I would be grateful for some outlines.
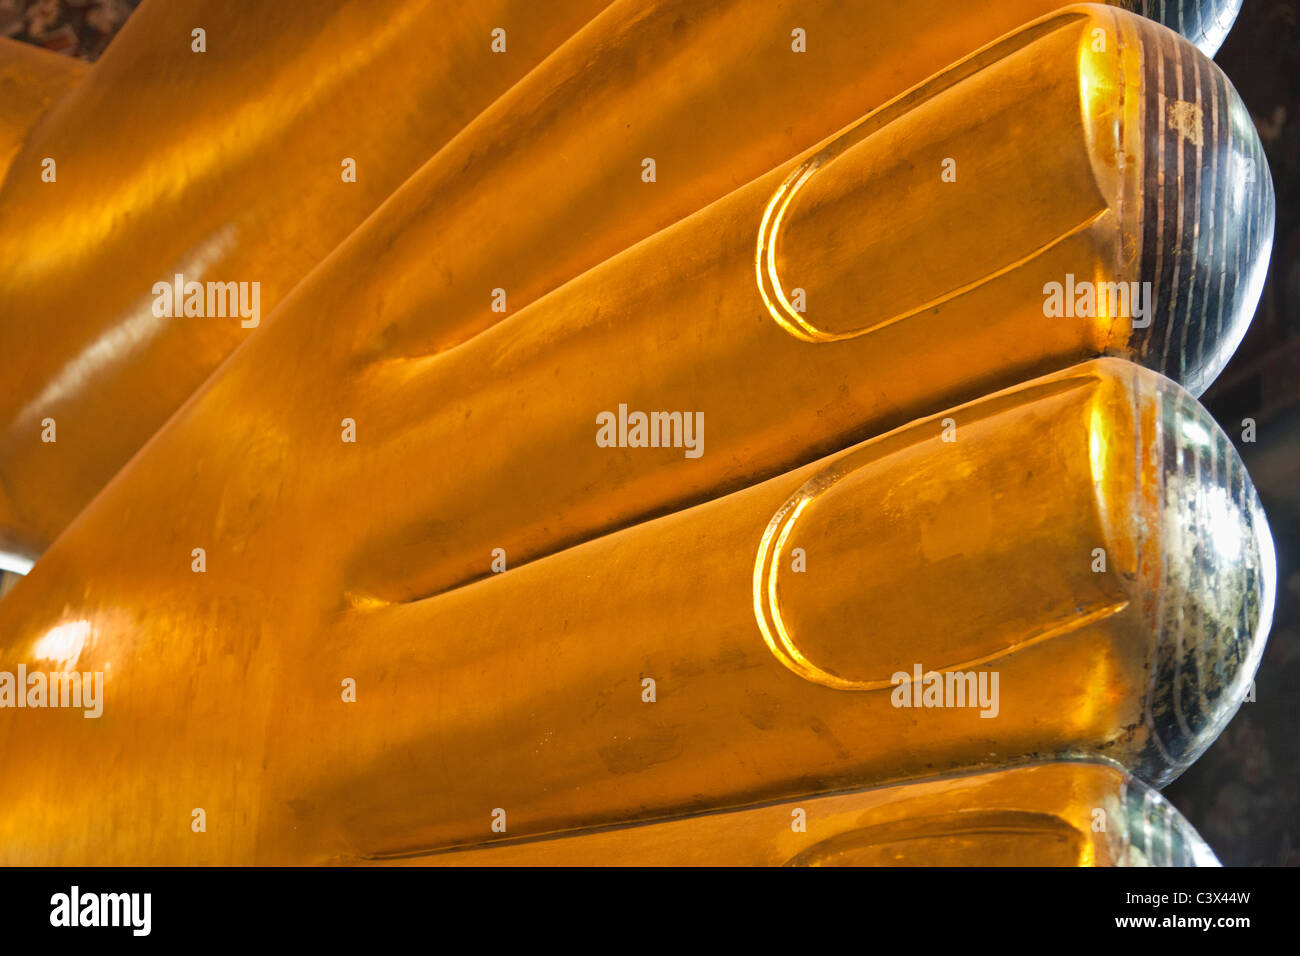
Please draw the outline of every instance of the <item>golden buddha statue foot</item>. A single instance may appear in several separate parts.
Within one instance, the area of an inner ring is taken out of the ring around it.
[[[1256,309],[1271,248],[1276,201],[1259,134],[1213,54],[1240,0],[783,3],[582,0],[444,5],[411,0],[212,8],[209,0],[159,1],[89,70],[0,47],[0,563],[35,565],[16,587],[0,581],[0,862],[10,863],[373,864],[625,863],[1211,865],[1206,844],[1157,793],[1214,742],[1248,694],[1271,623],[1278,575],[1268,521],[1233,444],[1195,399],[1228,363]]]
[[[0,192],[0,550],[30,563],[238,344],[279,310],[306,340],[326,330],[349,378],[357,365],[438,354],[523,311],[560,286],[756,179],[764,203],[779,183],[768,174],[850,125],[866,131],[888,115],[898,121],[829,172],[820,172],[790,215],[778,273],[802,289],[811,323],[896,316],[963,289],[968,312],[1002,309],[1005,295],[1035,302],[1047,281],[1154,282],[1177,316],[1171,281],[1209,297],[1214,333],[1169,350],[1157,330],[1152,362],[1191,362],[1185,382],[1198,392],[1239,337],[1253,295],[1272,198],[1245,110],[1203,54],[1136,16],[1094,5],[1059,10],[1057,0],[800,2],[781,4],[625,0],[604,10],[585,0],[545,6],[511,0],[438,6],[401,0],[356,9],[321,3],[213,9],[206,0],[144,6],[135,25],[70,93],[57,83],[27,111],[56,106],[27,137]],[[838,247],[867,266],[840,290],[831,262],[808,271],[802,259],[828,251],[799,210],[830,187],[857,191],[843,211],[861,223]],[[258,315],[159,304],[151,291],[181,275],[198,284],[256,283]],[[1162,110],[1187,103],[1180,123],[1212,174],[1181,194]],[[663,278],[672,257],[709,251],[717,228],[756,235],[761,208],[739,223],[712,223],[638,268],[647,281]],[[1232,6],[1182,3],[1143,9],[1203,39],[1203,24],[1230,22]],[[1068,364],[1101,350],[1128,355],[1124,330],[1075,321]],[[967,77],[945,102],[877,109],[937,72],[928,90]],[[979,380],[986,390],[1050,369],[1042,353],[1009,353],[1015,376]],[[1207,244],[1240,234],[1243,246],[1225,287],[1208,290],[1215,260],[1236,248]],[[413,105],[393,112],[359,108],[359,86]],[[212,42],[202,55],[176,41],[201,14]],[[1011,31],[1011,40],[956,73],[948,66]],[[1191,72],[1186,82],[1158,79],[1160,57]],[[887,427],[929,410],[897,399]],[[1051,247],[1036,269],[1004,270],[1039,247]],[[515,39],[498,55],[485,40],[495,23]],[[936,341],[960,334],[942,316],[927,335]],[[757,303],[744,293],[726,306],[747,317]],[[240,129],[236,150],[204,146],[234,137],[221,123]],[[698,296],[684,295],[678,315],[699,315]],[[1025,134],[1053,143],[1051,150],[1024,151]],[[796,52],[792,30],[812,39],[814,54]],[[307,48],[299,59],[274,56],[288,42]],[[318,282],[301,281],[338,246]],[[61,163],[56,181],[43,181],[45,159]],[[158,116],[172,117],[165,138],[152,134]],[[976,397],[945,382],[947,401]],[[434,50],[412,50],[421,35],[438,39]],[[587,282],[588,298],[606,296],[605,283]],[[49,443],[47,419],[58,423],[63,440]],[[946,261],[930,283],[908,282]],[[1010,228],[1023,212],[1044,222]],[[1085,236],[1071,231],[1108,212]],[[995,220],[1008,234],[986,243]],[[1022,104],[1019,89],[1045,78]],[[1171,251],[1187,249],[1181,272]]]
[[[1158,793],[1113,765],[1091,762],[1067,762],[948,777],[862,791],[817,796],[791,802],[540,840],[527,840],[384,861],[391,865],[436,866],[1149,866],[1218,866],[1218,859],[1193,827]]]
[[[0,846],[6,859],[51,861],[99,849],[114,860],[311,861],[421,854],[460,845],[657,819],[942,773],[1090,754],[1116,761],[1155,785],[1174,778],[1217,736],[1244,696],[1264,646],[1276,585],[1272,544],[1256,498],[1232,445],[1188,394],[1154,372],[1106,358],[956,407],[747,489],[579,545],[420,602],[341,603],[347,551],[304,546],[297,510],[284,507],[248,532],[241,549],[210,547],[198,572],[188,550],[208,506],[192,486],[187,497],[148,485],[175,472],[145,466],[124,475],[0,605],[1,664],[106,674],[102,718],[69,720],[39,709],[9,710],[0,730],[12,774],[0,780]],[[67,794],[61,782],[92,751],[108,745],[149,789],[121,791],[106,780]],[[200,805],[222,825],[222,841],[192,841],[185,826],[161,832],[155,823]],[[224,483],[214,527],[248,520]],[[121,513],[128,512],[137,545],[123,553]],[[144,456],[175,454],[166,432]],[[111,848],[97,841],[105,825],[116,833]]]

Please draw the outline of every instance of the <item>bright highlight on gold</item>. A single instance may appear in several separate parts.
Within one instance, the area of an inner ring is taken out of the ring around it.
[[[1211,55],[1236,14],[1233,2],[1060,4],[1047,0],[797,2],[427,3],[230,5],[150,2],[89,70],[0,44],[0,563],[31,571],[0,603],[0,862],[29,864],[828,865],[1215,865],[1215,855],[1158,792],[1213,743],[1248,693],[1270,626],[1278,576],[1268,522],[1233,444],[1195,399],[1225,367],[1253,315],[1269,259],[1275,210],[1270,174],[1248,113]]]

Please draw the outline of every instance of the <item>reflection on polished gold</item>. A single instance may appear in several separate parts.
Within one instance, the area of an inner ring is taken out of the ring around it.
[[[1257,500],[1228,440],[1191,398],[1152,372],[1110,359],[993,396],[740,493],[573,548],[500,577],[427,600],[344,617],[335,639],[318,645],[325,660],[381,691],[376,724],[367,728],[337,710],[312,720],[332,769],[298,796],[311,810],[295,820],[306,841],[320,827],[366,858],[489,840],[485,806],[507,808],[511,833],[522,835],[659,817],[1046,755],[1100,754],[1122,762],[1156,784],[1175,777],[1213,740],[1239,704],[1262,651],[1275,588],[1272,546]],[[932,671],[966,694],[963,706],[929,700]],[[779,611],[785,640],[777,645],[768,627]],[[943,417],[956,422],[956,441],[944,441]],[[656,703],[643,701],[646,678],[655,681]],[[796,510],[792,533],[772,533]],[[907,686],[917,668],[926,687]]]
[[[431,5],[266,5],[240,15],[186,0],[148,5],[82,84],[47,75],[39,104],[0,114],[0,135],[19,143],[0,193],[0,346],[0,551],[41,559],[0,604],[0,861],[15,863],[304,863],[425,859],[437,854],[629,853],[663,832],[662,863],[686,840],[741,862],[877,862],[909,850],[956,863],[981,850],[1079,864],[1204,854],[1198,840],[1125,773],[1162,786],[1198,756],[1234,714],[1259,661],[1277,583],[1267,522],[1233,447],[1193,398],[1222,368],[1251,318],[1271,242],[1274,199],[1256,133],[1228,81],[1191,42],[1116,6],[1047,3],[630,3]],[[149,297],[184,281],[258,284],[266,316],[183,316]],[[819,839],[741,841],[796,799],[840,821]],[[13,674],[84,674],[79,707],[16,706]],[[1233,4],[1153,3],[1211,49]],[[48,153],[61,157],[47,197],[13,185]],[[1081,831],[1085,801],[1121,817],[1105,841]],[[155,45],[187,31],[202,11],[210,50]],[[1148,811],[1141,848],[1127,844],[1135,793]],[[180,103],[188,111],[151,141],[152,117]],[[792,15],[825,55],[791,48]],[[443,16],[431,54],[419,24]],[[1087,757],[1113,766],[1024,766]],[[510,46],[494,54],[490,31],[503,22]],[[985,816],[955,819],[964,798]]]
[[[88,67],[84,63],[5,38],[0,36],[0,184],[3,182],[13,157],[39,120],[84,77]],[[39,179],[34,175],[28,189],[36,190]]]
[[[264,517],[249,509],[250,499],[282,491],[226,478],[214,499],[148,458],[216,464],[187,429],[166,430],[0,605],[4,668],[52,660],[108,675],[102,719],[52,712],[12,712],[0,729],[10,771],[0,782],[0,843],[7,861],[316,861],[404,855],[493,840],[493,808],[505,813],[510,838],[662,818],[963,769],[1090,753],[1116,760],[1155,784],[1173,778],[1216,737],[1239,703],[1260,657],[1275,590],[1272,545],[1254,492],[1229,441],[1186,393],[1151,371],[1105,359],[962,406],[730,496],[615,533],[422,602],[345,604],[343,555],[312,534],[292,495]],[[66,788],[67,779],[108,752],[127,773]],[[934,673],[951,693],[968,671],[967,698],[930,701]],[[187,814],[198,805],[208,812],[208,839],[190,839]],[[207,543],[206,572],[191,573],[190,546]]]
[[[348,250],[315,272],[175,424],[185,430],[234,432],[231,468],[274,467],[268,456],[312,460],[293,497],[316,496],[349,554],[342,588],[356,604],[418,600],[488,575],[487,554],[500,547],[514,566],[650,517],[727,493],[924,414],[1101,353],[1131,357],[1200,389],[1221,369],[1253,314],[1271,237],[1273,194],[1250,118],[1213,64],[1162,28],[1110,8],[1090,7],[1050,16],[962,63],[811,154],[824,159],[784,211],[774,239],[763,227],[785,182],[806,160],[790,162],[620,254],[449,351],[428,355],[374,354],[362,302],[340,311],[340,287],[376,298],[373,275]],[[1203,156],[1223,176],[1163,176],[1187,143],[1159,107],[1146,107],[1144,72],[1177,58],[1200,86]],[[598,424],[623,410],[701,415],[705,426],[698,458],[674,448],[601,448]],[[1072,315],[1046,315],[1045,286],[1083,281],[1150,284],[1148,315],[1113,315],[1107,294]],[[794,335],[764,298],[765,262],[786,285],[805,291],[806,322],[837,334],[832,342]],[[337,441],[337,422],[355,421],[363,456]],[[943,181],[941,161],[963,141],[956,183]],[[1097,29],[1114,38],[1104,55],[1091,52]],[[1045,136],[1051,149],[1025,150],[1022,139]],[[257,513],[277,506],[265,495],[250,505]]]
[[[460,866],[1217,866],[1218,859],[1186,820],[1156,792],[1112,765],[1070,762],[938,779],[652,824],[421,856],[399,861],[412,865]]]
[[[324,333],[356,363],[431,354],[454,346],[605,260],[774,168],[987,42],[1057,8],[1056,0],[751,3],[623,0],[602,11],[594,0],[539,4],[517,0],[448,4],[395,0],[351,6],[316,1],[241,7],[187,0],[145,5],[87,78],[26,141],[0,197],[0,547],[34,558],[251,330],[214,317],[159,320],[150,310],[150,288],[180,273],[193,281],[259,281],[264,317],[337,245],[325,278],[284,305],[298,344]],[[994,93],[972,85],[960,110],[914,117],[882,135],[868,174],[884,183],[900,169],[880,161],[901,137],[920,137],[900,158],[919,163],[921,228],[963,220],[956,242],[945,248],[935,233],[896,265],[902,277],[977,245],[999,269],[1043,236],[988,243],[985,237],[1030,213],[1119,210],[1117,195],[1099,196],[1083,148],[1073,47],[1059,60],[985,70],[984,87],[1009,71],[1045,70],[1055,89],[1029,98],[1043,123],[1014,118],[1025,98],[1016,82]],[[906,175],[853,211],[875,235],[839,244],[842,255],[875,258],[915,239],[894,207],[918,187]],[[1123,2],[1162,18],[1213,52],[1236,11],[1232,3]],[[934,290],[894,287],[876,267],[844,291],[880,307],[920,308]],[[1118,269],[1105,222],[1066,267],[1088,275]],[[785,274],[809,285],[811,315],[819,322],[840,304],[794,261]],[[1160,134],[1135,106],[1123,124],[1130,141]],[[1121,26],[1095,69],[1117,82]],[[938,162],[956,157],[960,187],[938,192]],[[1059,152],[1071,175],[1018,161]],[[67,439],[51,446],[40,441],[45,417],[57,419]],[[210,40],[205,54],[191,51],[189,29],[201,20]],[[59,158],[57,187],[37,176],[42,156]],[[1075,24],[1059,48],[1082,40],[1100,8]],[[1090,148],[1104,186],[1110,143]],[[1139,45],[1127,52],[1127,81],[1150,52]],[[680,256],[713,245],[716,220]],[[683,300],[677,322],[694,323],[700,303]],[[1101,102],[1094,127],[1109,128],[1114,100]],[[490,50],[492,28],[507,30],[506,54]],[[977,255],[959,281],[981,276],[989,261]],[[356,182],[341,180],[342,159],[357,161]],[[646,280],[676,267],[663,261],[641,270]],[[640,178],[645,157],[658,164],[653,184]],[[1142,147],[1133,143],[1131,170],[1143,175]],[[805,32],[808,53],[792,50],[795,27]],[[507,313],[491,310],[498,287],[506,293]],[[1050,242],[1058,217],[1048,215],[1041,227]],[[753,237],[756,213],[733,238]],[[1129,242],[1144,227],[1130,215]],[[1020,355],[1020,369],[1047,370]],[[983,136],[968,127],[988,119]]]
[[[38,54],[0,53],[0,169],[9,165],[0,196],[0,551],[38,554],[252,329],[218,318],[161,319],[152,312],[152,286],[179,273],[195,280],[260,282],[263,316],[426,160],[605,6],[605,0],[483,0],[452,4],[413,0],[217,3],[210,0],[161,0],[144,4],[79,84],[43,79],[41,97],[15,97],[27,110],[48,109],[38,124],[24,130],[10,165],[6,154],[11,85],[4,77]],[[63,439],[53,446],[41,442],[42,420],[58,420]],[[508,29],[508,52],[495,55],[490,46],[492,28]],[[206,31],[204,52],[195,52],[191,33],[198,26]],[[342,178],[345,158],[356,162],[355,182]],[[54,182],[42,179],[46,157],[56,161]],[[62,73],[82,75],[71,63]]]

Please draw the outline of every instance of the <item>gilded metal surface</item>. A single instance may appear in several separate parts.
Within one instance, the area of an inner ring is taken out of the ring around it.
[[[304,513],[304,492],[331,460],[325,435],[312,456],[273,460],[275,472],[239,472],[206,449],[212,430],[186,415],[167,428],[0,605],[4,669],[50,661],[107,675],[103,716],[12,710],[1,729],[10,772],[0,782],[0,845],[7,860],[319,861],[412,854],[492,839],[490,809],[505,808],[511,837],[649,819],[1055,755],[1106,755],[1160,783],[1177,774],[1237,708],[1258,662],[1271,613],[1271,543],[1229,442],[1187,396],[1155,373],[1109,358],[964,405],[738,493],[603,537],[424,601],[345,602],[355,519],[349,508]],[[997,672],[998,690],[978,707],[900,708],[894,674]],[[833,468],[847,475],[815,495],[781,548],[805,548],[808,572],[765,574],[772,516]],[[132,774],[65,787],[69,773],[104,752]],[[194,805],[222,824],[195,841],[184,823]],[[1253,588],[1263,596],[1217,617],[1212,601]],[[1163,558],[1173,552],[1199,555],[1194,580]],[[208,547],[205,573],[191,572],[190,548]],[[155,461],[194,461],[198,471],[157,468]],[[644,678],[657,680],[657,702],[642,701]],[[1189,470],[1191,449],[1218,465]],[[765,619],[779,607],[784,645]],[[356,704],[341,701],[340,686],[355,680]],[[251,506],[268,495],[278,506],[264,513]],[[379,561],[396,573],[406,561],[397,555]],[[406,471],[401,480],[423,484],[429,473]]]
[[[188,1],[144,5],[86,80],[26,143],[0,197],[0,550],[34,558],[237,344],[256,332],[239,322],[151,316],[150,288],[177,273],[202,281],[257,281],[263,318],[392,192],[392,199],[336,254],[326,297],[288,306],[301,335],[330,334],[359,361],[421,356],[451,348],[608,258],[788,160],[984,43],[1058,6],[1053,0],[752,4],[625,0],[597,15],[597,0],[538,5],[511,0],[451,5],[401,0],[351,6],[322,2],[262,5],[255,10]],[[1070,105],[1038,96],[1039,110],[1060,109],[1032,129],[1014,117],[1021,98],[1011,86],[986,96],[993,147],[968,133],[961,153],[963,178],[983,164],[1003,167],[999,184],[924,196],[916,226],[969,216],[965,238],[984,244],[984,222],[1003,222],[1051,197],[1009,197],[1003,189],[1049,172],[1012,166],[1024,137],[1077,138]],[[873,195],[863,214],[886,241],[910,217]],[[40,424],[50,416],[77,440],[43,446]],[[947,120],[930,118],[929,148],[947,151]],[[41,157],[58,157],[62,174],[56,186],[39,180]],[[212,40],[203,55],[190,50],[189,30],[201,20]],[[791,52],[791,24],[805,30],[814,53]],[[507,27],[507,54],[490,52],[490,28]],[[356,182],[342,183],[338,164],[347,156],[359,163]],[[909,151],[928,177],[942,155]],[[659,164],[653,185],[637,176],[646,156]],[[508,314],[491,311],[497,287],[507,294]],[[844,249],[877,256],[882,250],[861,241]],[[813,314],[825,315],[826,298],[814,295]],[[1198,30],[1204,16],[1172,20]],[[1249,272],[1254,247],[1246,247],[1240,265]],[[1148,29],[1143,44],[1169,45]],[[1245,194],[1256,202],[1268,176]],[[596,18],[542,61],[590,16]],[[1064,62],[1046,68],[1067,81]]]
[[[213,3],[206,0],[163,0],[143,4],[103,56],[24,138],[0,190],[0,550],[35,557],[236,346],[257,330],[236,319],[156,316],[152,286],[179,273],[191,280],[259,282],[258,326],[291,289],[434,153],[602,8],[606,0],[483,0],[454,4],[416,0]],[[55,446],[41,443],[42,420],[60,421],[64,440]],[[491,52],[491,30],[507,29],[507,52]],[[343,160],[356,160],[355,182],[343,181]],[[56,181],[41,179],[47,157],[56,163]],[[196,53],[191,33],[206,30],[205,50]]]
[[[557,838],[462,850],[395,861],[411,865],[456,866],[643,866],[651,865],[810,866],[1218,866],[1215,855],[1186,820],[1153,789],[1108,764],[1073,762],[1041,765],[805,799],[795,802]]]
[[[25,139],[51,106],[66,95],[86,74],[86,64],[0,37],[0,182],[3,182],[11,161]]]
[[[880,19],[875,60],[816,3],[831,50],[824,109],[791,109],[817,84],[771,68],[746,28],[774,30],[787,53],[786,17],[745,5],[616,4],[568,39],[593,10],[566,4],[573,23],[518,3],[466,5],[433,72],[396,29],[433,8],[394,1],[388,21],[313,20],[287,57],[278,42],[315,7],[267,6],[235,62],[213,55],[245,19],[207,16],[211,61],[180,47],[155,65],[154,33],[186,35],[198,2],[147,6],[87,79],[30,129],[0,193],[0,337],[15,374],[0,379],[0,546],[41,560],[0,604],[0,666],[103,675],[102,714],[19,708],[0,721],[0,859],[9,862],[316,862],[396,858],[482,843],[669,818],[1048,758],[1106,757],[1157,785],[1181,772],[1232,716],[1257,666],[1277,586],[1266,522],[1232,447],[1186,391],[1126,358],[1204,388],[1250,321],[1271,236],[1272,186],[1243,109],[1213,63],[1165,29],[1111,6],[1074,6],[1019,27],[1033,4],[966,5],[909,48],[926,3],[854,5],[843,24]],[[188,278],[265,281],[266,322],[160,315],[148,293],[182,270]],[[899,690],[964,671],[999,675],[981,707],[900,707]],[[1049,315],[1049,287],[1077,282],[1155,295],[1141,315],[1101,304]],[[489,23],[526,23],[524,53],[460,101],[457,77],[485,72]],[[102,105],[107,88],[135,90],[156,111],[184,102],[183,134],[148,141],[149,109],[125,119]],[[338,156],[356,153],[357,129],[371,130],[381,175],[339,207]],[[62,156],[52,214],[11,183],[48,151]],[[426,96],[398,121],[341,95],[358,84]],[[628,411],[677,416],[673,442],[629,442]],[[1175,857],[1181,828],[1157,805],[1141,855]],[[992,43],[962,60],[950,49],[982,19]],[[823,861],[862,850],[842,842],[798,849]],[[106,195],[93,192],[86,169],[123,171]],[[1076,859],[1101,851],[1050,823]]]

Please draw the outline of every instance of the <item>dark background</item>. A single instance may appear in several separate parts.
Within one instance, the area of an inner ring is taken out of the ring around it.
[[[1300,724],[1300,499],[1300,0],[1244,0],[1242,12],[1216,59],[1237,88],[1256,121],[1273,174],[1277,198],[1277,226],[1271,266],[1257,314],[1239,351],[1202,401],[1237,444],[1262,497],[1278,552],[1279,586],[1274,625],[1256,682],[1256,701],[1247,703],[1212,748],[1165,792],[1228,865],[1300,865],[1296,820],[1300,817],[1300,743],[1296,734]],[[91,61],[99,55],[140,0],[0,0],[0,34]],[[1257,442],[1240,442],[1246,417],[1257,422]]]
[[[46,48],[52,51],[92,61],[98,57],[141,0],[0,0],[0,35]]]

